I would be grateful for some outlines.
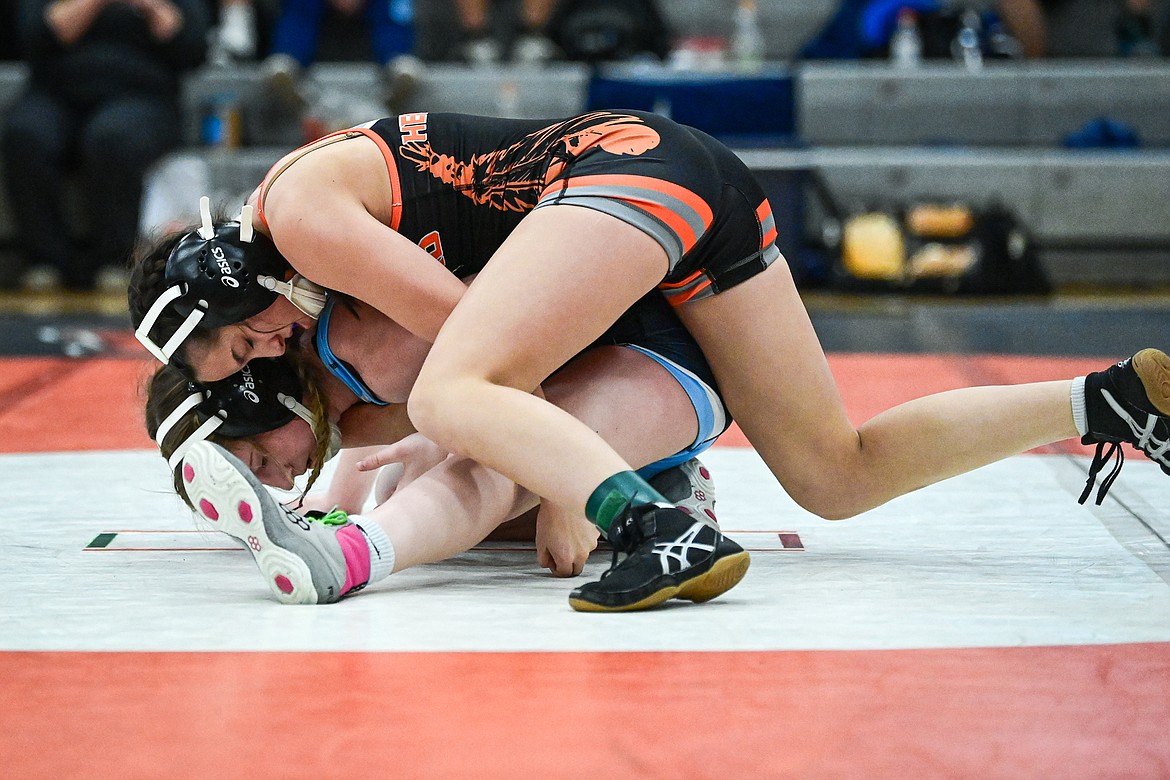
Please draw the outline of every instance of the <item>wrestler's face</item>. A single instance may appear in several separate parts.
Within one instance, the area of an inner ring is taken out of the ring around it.
[[[238,371],[252,358],[281,356],[285,353],[287,341],[312,323],[312,319],[298,310],[293,304],[283,297],[278,297],[270,307],[243,322],[214,329],[210,339],[202,342],[193,341],[187,349],[186,358],[199,381],[208,382],[225,378]]]
[[[308,423],[298,417],[284,425],[271,431],[246,438],[227,441],[225,447],[244,462],[262,483],[281,489],[288,490],[294,487],[294,479],[309,470],[316,447],[316,440]]]

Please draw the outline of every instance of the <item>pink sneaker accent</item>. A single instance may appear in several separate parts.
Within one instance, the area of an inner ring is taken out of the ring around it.
[[[356,525],[351,523],[340,528],[337,532],[337,540],[341,548],[346,564],[346,577],[339,595],[343,595],[355,588],[365,585],[369,580],[371,566],[369,546],[363,533]]]
[[[277,575],[274,579],[274,583],[281,592],[288,594],[293,591],[293,586],[290,580],[283,575]]]
[[[253,518],[253,514],[251,506],[246,501],[240,501],[238,508],[238,513],[242,521],[246,523],[252,522]]]
[[[183,473],[184,478],[186,482],[191,483],[194,478],[194,470],[190,464],[184,464]]]
[[[199,503],[200,511],[210,520],[215,521],[219,519],[218,513],[214,506],[210,502],[205,499],[201,499]]]

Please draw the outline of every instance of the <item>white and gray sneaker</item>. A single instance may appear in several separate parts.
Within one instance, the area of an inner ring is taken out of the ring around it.
[[[373,533],[336,510],[320,517],[303,516],[281,505],[241,461],[220,446],[206,441],[195,444],[183,459],[182,474],[185,490],[192,506],[214,527],[243,542],[254,558],[270,590],[280,602],[288,604],[332,603],[389,574],[393,566],[393,550],[381,529],[370,523]]]
[[[714,510],[715,504],[715,485],[709,470],[696,457],[679,465],[666,470],[647,481],[669,501],[680,509],[713,527],[718,529],[718,521]]]

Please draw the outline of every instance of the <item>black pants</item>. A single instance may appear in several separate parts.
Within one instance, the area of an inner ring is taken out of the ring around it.
[[[91,287],[97,270],[105,266],[125,266],[137,238],[144,177],[149,167],[179,143],[182,134],[178,102],[165,98],[130,96],[113,99],[80,109],[33,87],[7,111],[0,138],[8,199],[27,261],[59,268],[66,286],[82,289]],[[76,183],[80,197],[82,226],[89,239],[84,249],[76,242],[77,229],[65,204],[66,183]]]

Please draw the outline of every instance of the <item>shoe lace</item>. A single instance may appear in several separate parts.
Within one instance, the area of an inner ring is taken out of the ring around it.
[[[1101,505],[1106,495],[1119,474],[1124,462],[1124,454],[1120,442],[1100,442],[1097,446],[1089,471],[1085,487],[1077,503],[1084,504],[1091,492],[1098,475],[1110,460],[1114,460],[1115,464],[1109,473],[1103,478],[1099,487],[1095,501],[1095,505]]]
[[[317,522],[327,526],[338,526],[345,525],[349,520],[346,512],[335,507],[328,512],[324,513],[318,510],[313,510],[305,513],[304,518],[311,522]]]
[[[600,579],[604,579],[617,568],[623,553],[629,553],[632,548],[628,535],[633,531],[635,524],[635,518],[630,512],[633,500],[631,497],[626,503],[620,515],[620,524],[612,525],[612,533],[607,534],[612,547],[612,553],[610,567],[601,575]]]

